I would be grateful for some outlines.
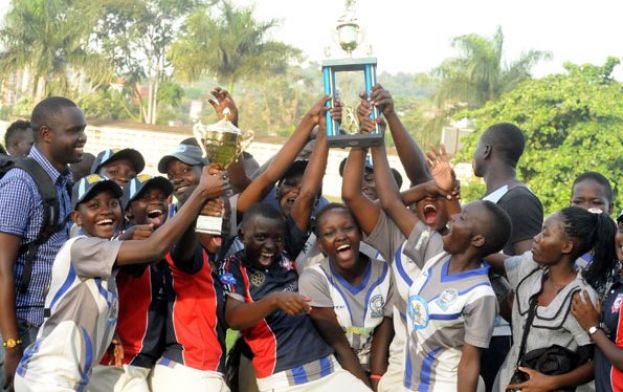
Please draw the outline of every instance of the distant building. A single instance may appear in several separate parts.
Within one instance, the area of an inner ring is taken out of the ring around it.
[[[449,155],[454,155],[461,149],[462,145],[461,141],[464,136],[469,134],[474,131],[472,122],[467,119],[462,119],[457,121],[453,121],[450,125],[442,128],[441,143],[444,144]]]

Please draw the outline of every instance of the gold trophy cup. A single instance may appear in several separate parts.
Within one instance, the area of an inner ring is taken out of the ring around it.
[[[193,129],[193,133],[205,155],[209,162],[209,166],[221,170],[226,170],[229,165],[237,160],[246,147],[250,144],[253,138],[253,133],[250,131],[243,132],[228,120],[229,108],[223,111],[225,118],[213,124],[205,126],[199,122],[194,125]],[[195,231],[199,233],[218,235],[222,234],[224,211],[223,209],[220,214],[216,216],[202,214],[198,216]],[[223,195],[229,197],[234,193],[230,190]]]

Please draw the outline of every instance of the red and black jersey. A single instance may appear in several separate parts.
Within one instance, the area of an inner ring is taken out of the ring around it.
[[[254,326],[242,331],[243,336],[254,355],[253,364],[258,378],[264,378],[279,372],[300,367],[307,363],[327,357],[333,353],[332,349],[319,334],[307,315],[295,316],[290,316],[280,310],[276,310]],[[257,301],[272,292],[281,291],[298,292],[298,275],[293,262],[283,255],[266,270],[256,270],[246,260],[246,254],[243,250],[225,260],[221,267],[219,278],[225,290],[231,297],[247,303]]]
[[[127,266],[120,268],[116,277],[119,297],[119,310],[116,331],[124,350],[123,363],[147,368],[152,368],[164,349],[164,330],[167,300],[165,293],[165,288],[169,273],[167,263],[163,260],[157,264]],[[101,364],[107,364],[111,362],[107,352],[102,359]]]
[[[224,321],[224,297],[222,287],[208,259],[208,255],[201,246],[197,245],[195,251],[195,258],[190,262],[184,263],[175,259],[175,249],[167,256],[166,260],[171,272],[165,337],[165,346],[162,363],[173,361],[196,369],[223,372],[225,356],[225,334],[227,328]]]

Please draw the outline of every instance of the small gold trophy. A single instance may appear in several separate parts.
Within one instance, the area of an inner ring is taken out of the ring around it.
[[[194,125],[193,129],[193,133],[205,155],[209,162],[209,166],[220,170],[224,170],[232,163],[238,159],[244,149],[249,145],[253,138],[253,133],[250,131],[243,132],[228,120],[229,109],[225,108],[223,112],[224,118],[216,123],[205,126],[199,122]],[[222,234],[224,211],[223,209],[220,214],[216,216],[206,215],[199,215],[197,219],[196,227],[195,231],[199,233],[218,235]],[[230,190],[223,196],[232,196],[232,191]]]

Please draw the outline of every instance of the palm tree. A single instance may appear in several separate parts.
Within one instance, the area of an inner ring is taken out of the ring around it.
[[[235,82],[242,79],[257,78],[270,73],[283,73],[289,59],[298,55],[298,50],[280,42],[267,40],[266,35],[278,23],[274,20],[259,22],[253,18],[253,8],[235,8],[229,1],[225,0],[220,3],[217,15],[209,13],[207,8],[201,9],[189,16],[180,36],[172,45],[169,55],[177,75],[185,80],[195,80],[207,74],[216,77],[220,82],[225,82],[229,91],[233,92]]]
[[[465,35],[454,38],[452,45],[462,53],[459,57],[446,60],[432,73],[439,78],[439,84],[435,96],[437,103],[443,106],[463,103],[472,108],[479,107],[491,100],[497,100],[503,93],[511,90],[521,82],[531,77],[530,70],[539,61],[550,58],[550,54],[546,52],[531,50],[524,54],[516,61],[508,65],[503,63],[503,50],[504,38],[502,30],[499,26],[494,36],[490,39],[474,34]]]
[[[33,94],[36,102],[53,92],[64,94],[70,89],[70,79],[75,78],[78,73],[84,72],[91,81],[99,83],[112,78],[110,64],[99,55],[90,49],[88,41],[92,25],[96,17],[96,9],[84,6],[86,0],[14,0],[12,7],[6,15],[0,34],[0,41],[3,49],[0,53],[0,73],[5,75],[10,72],[22,70],[27,68],[34,77]]]

